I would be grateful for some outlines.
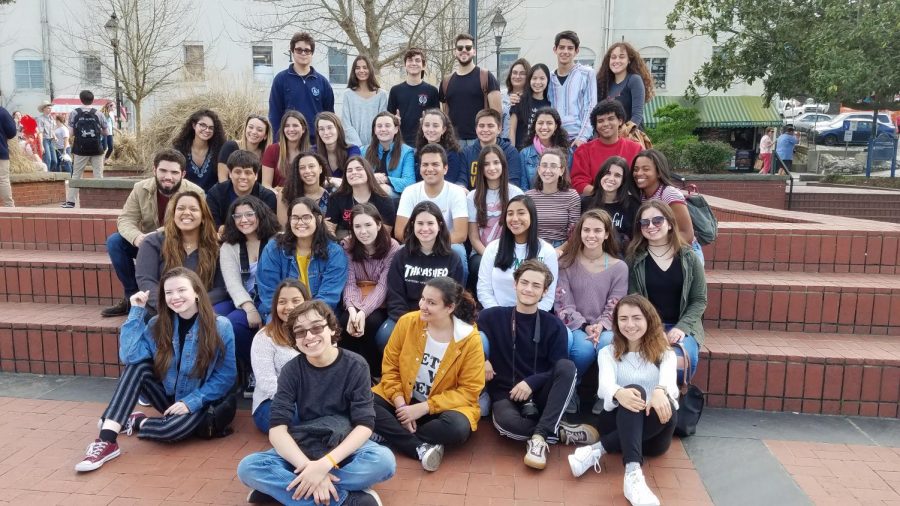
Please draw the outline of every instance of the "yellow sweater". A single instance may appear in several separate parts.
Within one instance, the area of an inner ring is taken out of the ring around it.
[[[472,430],[476,430],[480,412],[478,398],[485,385],[484,354],[480,335],[476,327],[454,318],[454,338],[449,344],[434,379],[428,400],[429,414],[437,414],[450,410],[458,411],[469,419]],[[421,320],[419,310],[403,315],[398,322],[384,351],[381,382],[373,388],[373,392],[391,403],[397,395],[401,395],[408,404],[411,400],[412,392],[421,363],[425,347],[425,323]]]

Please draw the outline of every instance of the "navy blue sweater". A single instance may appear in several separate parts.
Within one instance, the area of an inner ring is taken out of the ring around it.
[[[471,190],[475,188],[475,179],[478,173],[477,159],[482,149],[480,142],[477,142],[465,148],[462,152],[463,163],[462,170],[459,174],[455,182]],[[509,183],[521,187],[520,179],[521,177],[521,162],[519,153],[511,143],[504,139],[497,139],[497,144],[504,152],[507,159]]]
[[[291,65],[276,75],[272,83],[269,100],[269,118],[273,128],[273,138],[277,139],[281,120],[285,111],[289,109],[299,111],[304,117],[312,130],[316,115],[320,112],[325,111],[334,112],[334,94],[329,81],[312,67],[307,75],[303,76],[298,75]],[[316,142],[313,134],[311,142]]]

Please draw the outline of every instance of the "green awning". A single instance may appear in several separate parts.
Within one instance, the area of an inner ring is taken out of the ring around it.
[[[734,128],[780,126],[784,121],[773,107],[764,107],[762,97],[752,96],[713,96],[701,97],[698,102],[692,104],[682,97],[668,96],[655,96],[644,108],[644,125],[651,128],[657,124],[654,112],[663,106],[672,103],[677,103],[683,106],[693,107],[699,110],[700,120],[699,128]]]

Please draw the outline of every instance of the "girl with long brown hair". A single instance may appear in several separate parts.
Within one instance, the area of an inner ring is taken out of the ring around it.
[[[620,259],[615,230],[610,215],[603,210],[595,209],[583,214],[577,223],[569,241],[564,247],[559,262],[559,276],[555,306],[557,314],[569,330],[569,358],[576,364],[578,384],[592,363],[596,361],[597,351],[613,341],[611,314],[616,302],[628,292],[628,269],[626,263]],[[566,412],[575,413],[579,407],[577,395],[573,395]],[[594,411],[598,413],[603,406],[595,404]]]
[[[609,98],[617,99],[623,105],[626,115],[625,122],[630,121],[640,127],[644,118],[644,104],[649,102],[654,96],[654,80],[639,52],[627,42],[621,41],[611,45],[604,57],[597,73],[597,103]]]
[[[128,317],[121,329],[119,356],[125,366],[109,405],[100,418],[100,436],[88,446],[84,459],[75,466],[76,471],[93,471],[120,454],[117,438],[120,431],[130,435],[136,432],[140,438],[165,442],[174,442],[190,437],[206,418],[205,407],[229,394],[236,378],[234,339],[230,323],[223,317],[217,317],[202,282],[196,273],[184,267],[176,267],[163,275],[158,288],[164,295],[165,305],[158,314],[145,323],[149,291],[139,291],[130,298],[131,307]],[[144,396],[163,417],[149,417],[140,411],[130,412],[140,395]]]
[[[325,161],[332,178],[331,182],[334,186],[338,185],[349,157],[361,154],[359,146],[349,143],[341,119],[334,113],[326,111],[318,114],[314,122],[315,128],[315,152],[319,153]]]
[[[196,184],[207,191],[218,182],[218,163],[220,150],[227,140],[224,127],[218,115],[213,110],[203,109],[195,112],[190,116],[172,142],[173,147],[182,153],[187,160],[185,179]]]
[[[305,197],[315,201],[322,212],[326,211],[331,192],[333,188],[330,169],[325,158],[321,155],[311,151],[305,151],[298,154],[289,165],[285,184],[278,197],[276,211],[279,223],[284,227],[287,223],[289,211],[288,207],[291,202],[298,198]]]
[[[369,203],[375,206],[379,212],[388,233],[392,232],[396,217],[394,203],[377,183],[373,172],[367,160],[360,156],[353,156],[348,160],[339,186],[329,199],[326,212],[327,224],[340,241],[349,235],[351,228],[351,211],[358,204]]]
[[[405,188],[415,182],[414,165],[415,154],[413,148],[404,144],[401,130],[399,117],[389,112],[385,111],[377,114],[372,123],[372,139],[369,145],[363,148],[363,154],[373,169],[378,183],[391,198],[398,198]]]
[[[341,112],[341,116],[346,132],[348,142],[360,146],[368,145],[371,140],[371,124],[375,116],[379,112],[387,110],[388,100],[388,95],[381,86],[377,78],[377,70],[370,59],[364,55],[358,55],[354,60],[351,66],[352,70],[347,83],[348,92],[344,94]]]
[[[272,144],[267,147],[262,157],[262,185],[268,188],[281,188],[286,183],[286,175],[293,160],[302,152],[310,151],[310,134],[308,122],[300,112],[293,110],[287,110],[282,117],[279,129],[279,138],[277,143]]]
[[[166,211],[163,230],[149,233],[139,248],[135,268],[136,280],[140,290],[149,292],[147,304],[148,312],[155,313],[158,306],[158,291],[159,281],[163,273],[176,267],[185,267],[196,272],[213,305],[229,300],[224,280],[218,266],[219,244],[216,228],[210,211],[202,195],[190,190],[177,193],[169,201]]]
[[[285,279],[275,288],[271,303],[271,320],[253,337],[250,353],[250,358],[255,381],[255,388],[253,392],[252,413],[254,423],[261,432],[268,433],[270,426],[271,401],[277,390],[278,376],[284,365],[299,354],[294,342],[289,335],[285,325],[292,310],[310,298],[308,289],[297,279]]]
[[[644,456],[658,456],[664,454],[670,445],[676,424],[679,392],[676,380],[675,354],[667,343],[660,318],[650,301],[640,295],[632,294],[621,299],[613,312],[614,342],[601,350],[598,358],[599,372],[598,394],[604,401],[604,409],[598,420],[598,429],[603,435],[596,443],[578,448],[568,459],[572,473],[578,477],[592,467],[600,473],[600,457],[605,454],[622,453],[625,466],[624,495],[632,504],[659,505],[659,501],[647,485],[641,469]]]
[[[235,151],[240,150],[244,150],[256,154],[261,160],[264,155],[266,149],[271,140],[271,126],[268,119],[263,116],[256,114],[251,114],[246,118],[240,139],[226,141],[219,153],[218,172],[218,181],[223,182],[228,180],[229,170],[226,162],[231,154]]]

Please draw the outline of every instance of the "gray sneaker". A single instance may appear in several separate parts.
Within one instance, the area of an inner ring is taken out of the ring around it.
[[[569,445],[590,445],[599,441],[599,432],[592,426],[588,424],[570,424],[564,422],[560,424],[558,431],[559,438],[561,443]]]
[[[423,469],[430,472],[436,471],[440,466],[444,452],[444,446],[439,444],[433,444],[423,443],[416,449]]]

